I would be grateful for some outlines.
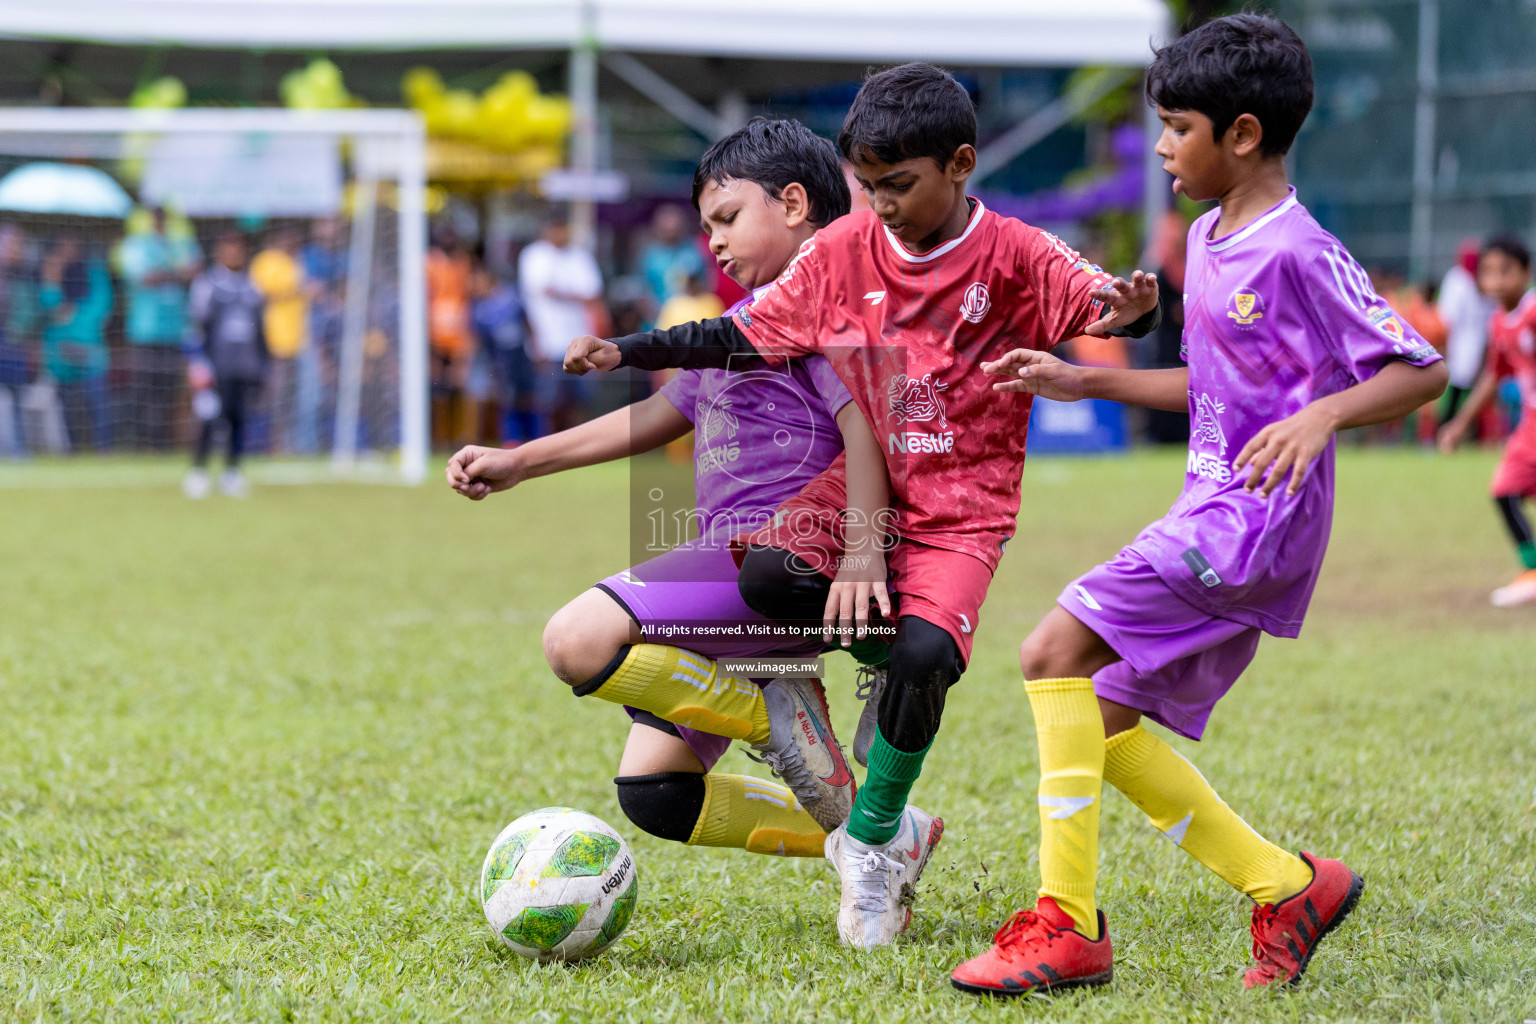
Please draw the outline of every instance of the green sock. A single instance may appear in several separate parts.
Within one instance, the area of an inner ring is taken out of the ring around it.
[[[861,665],[879,668],[886,666],[888,662],[890,646],[887,642],[876,640],[856,640],[845,651]]]
[[[848,835],[868,845],[885,845],[896,835],[913,784],[920,775],[923,761],[932,744],[915,753],[902,752],[891,746],[877,730],[868,758],[868,771],[864,784],[859,787],[847,826]]]
[[[1518,550],[1520,559],[1525,569],[1530,570],[1536,570],[1536,542],[1525,541],[1518,544]]]

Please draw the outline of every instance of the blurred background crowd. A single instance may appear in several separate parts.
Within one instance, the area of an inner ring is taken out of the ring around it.
[[[818,52],[724,56],[652,46],[647,54],[474,42],[338,46],[322,58],[295,37],[241,45],[211,37],[151,45],[105,18],[99,27],[12,26],[0,38],[0,106],[158,111],[279,107],[298,112],[400,107],[415,110],[426,129],[425,327],[430,444],[442,450],[463,443],[515,444],[630,401],[653,385],[646,379],[573,380],[558,373],[559,358],[572,335],[621,333],[717,315],[741,294],[716,268],[687,197],[693,164],[712,139],[756,114],[794,117],[831,137],[868,64]],[[239,450],[305,457],[330,452],[343,429],[359,447],[386,451],[401,442],[401,311],[394,198],[384,189],[361,243],[375,252],[353,315],[361,337],[360,415],[339,421],[349,290],[356,290],[361,146],[340,144],[341,185],[314,213],[184,209],[156,194],[131,134],[110,158],[0,128],[0,458],[87,451],[162,452],[228,437]],[[1294,178],[1311,210],[1369,267],[1380,295],[1451,358],[1452,390],[1439,407],[1357,437],[1362,443],[1427,443],[1481,370],[1491,307],[1477,285],[1477,253],[1487,238],[1536,228],[1536,172],[1525,127],[1536,110],[1536,14],[1529,5],[1499,0],[1466,12],[1437,0],[1277,0],[1270,6],[1302,32],[1317,59],[1318,102],[1294,149]],[[1014,67],[946,61],[976,98],[983,145],[973,191],[996,210],[1050,229],[1110,271],[1160,271],[1168,315],[1160,332],[1140,341],[1076,339],[1065,352],[1081,362],[1154,368],[1178,362],[1185,232],[1198,210],[1173,199],[1146,160],[1150,145],[1139,74],[1147,33],[1139,28],[1123,62],[1033,58]],[[1079,451],[1186,441],[1186,416],[1038,408],[1031,447]],[[240,281],[249,286],[260,343],[239,392],[220,390],[197,368],[231,340]],[[1144,0],[1150,24],[1171,31],[1240,6],[1220,0]],[[1519,414],[1513,391],[1481,417],[1481,437],[1497,441]],[[9,201],[51,173],[54,205]],[[199,281],[215,307],[198,307]]]

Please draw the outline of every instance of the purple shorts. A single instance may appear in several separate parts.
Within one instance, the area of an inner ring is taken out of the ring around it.
[[[1099,635],[1123,660],[1101,670],[1093,678],[1096,695],[1136,709],[1180,735],[1199,741],[1216,702],[1227,692],[1253,659],[1263,631],[1198,610],[1169,588],[1148,560],[1129,547],[1067,586],[1057,600],[1060,606]]]
[[[673,643],[711,659],[760,657],[772,654],[811,657],[825,649],[819,640],[787,645],[784,639],[755,638],[748,633],[729,637],[691,639],[685,642],[653,634],[652,625],[719,622],[772,626],[771,622],[745,605],[737,587],[738,568],[727,543],[703,544],[695,540],[595,584],[622,605],[636,621],[647,640],[659,643]],[[731,739],[682,726],[672,726],[709,771],[730,746]],[[654,716],[639,714],[639,720],[652,724]],[[633,719],[638,716],[635,709],[625,707]]]

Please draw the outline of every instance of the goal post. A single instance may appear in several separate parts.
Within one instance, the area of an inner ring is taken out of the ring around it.
[[[162,208],[174,217],[204,266],[218,237],[236,229],[252,239],[251,252],[285,248],[303,283],[301,291],[268,293],[287,309],[282,346],[272,336],[275,312],[266,319],[273,366],[254,414],[251,449],[280,458],[310,455],[317,472],[416,483],[426,476],[430,438],[426,291],[425,128],[418,114],[403,110],[0,108],[0,285],[13,276],[49,302],[30,322],[17,306],[21,292],[3,289],[0,327],[0,449],[9,441],[14,452],[135,451],[186,445],[199,424],[191,400],[169,374],[171,340],[146,338],[156,301],[173,311],[185,278],[168,284],[168,274],[131,276],[121,258],[126,240],[144,229],[148,208]],[[6,190],[8,176],[31,165],[67,175],[91,167],[136,210],[131,219],[105,205],[93,207],[64,185]],[[78,320],[97,279],[111,276],[95,322],[61,326],[60,308]],[[146,355],[160,356],[161,377],[136,377]]]

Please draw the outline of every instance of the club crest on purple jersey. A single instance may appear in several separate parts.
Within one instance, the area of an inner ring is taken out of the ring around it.
[[[1240,328],[1251,329],[1255,322],[1264,316],[1265,306],[1264,300],[1258,292],[1250,288],[1240,288],[1232,293],[1227,305],[1227,315]]]

